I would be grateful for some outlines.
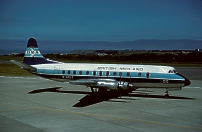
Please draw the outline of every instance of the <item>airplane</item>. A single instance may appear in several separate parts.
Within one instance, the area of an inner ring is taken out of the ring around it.
[[[33,37],[28,40],[27,47],[25,53],[23,62],[12,60],[10,61],[27,71],[38,76],[57,81],[63,82],[67,82],[74,85],[82,85],[86,86],[91,89],[92,93],[98,92],[100,93],[104,93],[108,91],[118,91],[116,92],[124,91],[129,93],[139,88],[162,88],[166,90],[165,97],[169,97],[169,90],[173,89],[180,90],[184,87],[190,85],[191,82],[184,76],[176,71],[174,67],[168,66],[145,65],[113,64],[104,64],[82,63],[66,63],[50,60],[44,57],[39,50],[37,42]]]

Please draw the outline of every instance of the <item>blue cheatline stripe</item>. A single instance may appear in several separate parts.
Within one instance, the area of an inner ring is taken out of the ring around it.
[[[49,73],[49,75],[45,74],[35,74],[37,75],[45,78],[54,79],[61,79],[61,81],[65,81],[64,79],[66,79],[66,81],[70,81],[69,80],[69,79],[73,80],[86,79],[112,79],[118,81],[128,82],[135,83],[164,83],[164,79],[144,78],[127,78],[121,77],[123,78],[117,77],[108,77],[92,76],[93,75],[89,76],[80,76],[74,75],[76,76],[70,76],[60,75],[54,74],[50,75]],[[185,83],[185,80],[172,80],[166,79],[169,80],[169,83],[173,83],[180,84],[178,83],[182,84]]]
[[[41,69],[37,69],[37,73],[39,74],[50,75],[70,76],[87,77],[91,76],[92,77],[100,77],[98,78],[107,77],[115,77],[120,78],[120,72],[116,72],[116,75],[113,74],[115,73],[110,71],[108,76],[106,76],[107,71],[102,71],[102,73],[99,72],[101,71],[96,71],[96,74],[95,76],[94,73],[95,71],[79,70],[59,70]],[[121,72],[121,78],[135,78],[152,79],[162,79],[179,80],[184,80],[184,78],[175,74],[171,73],[166,74],[164,73],[151,73],[150,72],[148,77],[147,75],[148,73],[146,72],[141,72],[141,74],[140,76],[140,72]]]

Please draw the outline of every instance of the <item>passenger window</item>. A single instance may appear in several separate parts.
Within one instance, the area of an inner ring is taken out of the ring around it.
[[[107,71],[106,74],[106,76],[109,76],[109,71]]]
[[[119,72],[119,76],[122,76],[122,72]]]
[[[138,73],[138,77],[141,77],[143,75],[140,73]]]
[[[102,71],[100,71],[99,74],[99,76],[102,76]]]
[[[70,74],[70,70],[68,70],[68,74]]]
[[[89,75],[89,71],[86,71],[86,75]]]
[[[65,70],[62,70],[62,74],[65,74]]]
[[[129,77],[130,76],[130,72],[128,72],[125,74]]]
[[[116,76],[116,72],[114,72],[113,75]]]
[[[74,76],[76,73],[75,69],[73,72]]]
[[[82,71],[79,71],[79,74],[82,75]]]
[[[150,73],[148,71],[146,74],[147,79],[148,78],[150,77]]]
[[[95,76],[96,75],[96,71],[93,71],[93,75]]]

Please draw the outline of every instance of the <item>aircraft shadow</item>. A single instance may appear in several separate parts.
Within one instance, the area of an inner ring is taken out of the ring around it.
[[[155,95],[151,94],[153,95],[149,94],[132,94],[128,96],[135,97],[149,98],[156,98],[169,99],[185,99],[194,100],[195,98],[184,97],[176,96],[171,96],[171,95],[168,97],[163,96],[165,95]]]
[[[92,105],[98,103],[105,101],[116,102],[127,102],[125,101],[116,101],[112,100],[109,99],[118,98],[120,95],[114,92],[98,93],[96,91],[96,93],[81,91],[63,91],[59,89],[63,87],[53,87],[51,88],[47,88],[39,89],[28,92],[28,94],[34,94],[46,92],[64,93],[77,94],[83,94],[87,96],[84,96],[81,100],[80,98],[79,102],[72,106],[75,107],[84,107]]]
[[[80,98],[79,102],[72,106],[75,107],[84,107],[96,104],[104,101],[115,102],[119,102],[126,103],[127,101],[109,100],[112,99],[116,99],[120,97],[121,96],[117,93],[110,92],[100,93],[92,93],[91,91],[91,94],[84,96],[81,100]]]
[[[126,97],[135,97],[150,98],[154,98],[171,99],[189,99],[194,100],[195,98],[182,97],[176,96],[172,96],[166,97],[163,95],[155,95],[142,92],[134,93],[119,92],[119,93],[111,91],[102,93],[98,92],[92,93],[93,92],[77,91],[67,91],[61,90],[59,89],[63,87],[54,87],[50,88],[47,88],[39,89],[28,92],[28,94],[34,94],[46,92],[64,93],[77,94],[84,94],[85,96],[79,100],[80,101],[72,106],[73,107],[84,107],[92,105],[105,101],[114,102],[118,102],[127,103],[127,101],[121,101],[123,100],[135,100],[137,99],[129,98],[123,98]],[[110,100],[113,99],[119,99],[117,98],[123,99],[120,101],[118,100]]]
[[[86,94],[84,95],[89,94],[93,92],[76,91],[60,91],[59,89],[63,87],[51,87],[53,88],[49,88],[39,89],[28,92],[28,94],[34,94],[46,92],[52,92],[61,93],[65,93],[80,94]]]

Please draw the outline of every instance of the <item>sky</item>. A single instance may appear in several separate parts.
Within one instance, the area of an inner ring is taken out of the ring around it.
[[[0,39],[13,39],[26,40],[30,37],[34,37],[39,40],[52,40],[75,41],[130,41],[140,39],[202,39],[202,0],[0,0]]]

